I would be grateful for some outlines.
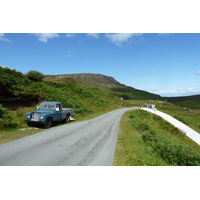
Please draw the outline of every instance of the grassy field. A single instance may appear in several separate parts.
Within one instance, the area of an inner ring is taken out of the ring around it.
[[[121,120],[120,129],[114,162],[113,163],[114,166],[173,166],[200,165],[200,149],[199,145],[194,142],[184,134],[176,128],[161,118],[157,116],[142,110],[135,110],[125,114]]]

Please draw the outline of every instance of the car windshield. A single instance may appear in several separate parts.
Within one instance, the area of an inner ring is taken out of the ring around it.
[[[55,104],[41,103],[39,106],[39,108],[46,109],[55,109],[56,108],[56,104]]]

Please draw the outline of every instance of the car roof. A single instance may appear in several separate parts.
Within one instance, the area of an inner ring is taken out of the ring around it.
[[[47,101],[43,101],[45,102],[40,102],[42,103],[55,104],[61,104],[61,102],[55,102]]]

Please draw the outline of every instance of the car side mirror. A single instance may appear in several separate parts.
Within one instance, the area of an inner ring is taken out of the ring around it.
[[[59,108],[54,109],[57,111],[59,111]]]

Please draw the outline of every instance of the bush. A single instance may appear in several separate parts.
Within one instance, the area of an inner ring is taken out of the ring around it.
[[[35,71],[30,71],[26,74],[29,79],[33,81],[41,82],[44,76],[41,72]]]
[[[155,132],[149,131],[145,133],[144,133],[142,137],[143,140],[151,146],[154,150],[156,152],[161,156],[161,158],[170,163],[174,165],[187,166],[191,166],[200,165],[200,155],[192,150],[192,148],[188,148],[187,145],[184,149],[184,146],[180,144],[175,144],[169,139]]]
[[[16,122],[12,116],[13,115],[10,115],[9,111],[6,107],[5,109],[0,103],[0,129],[9,128],[14,128],[18,127],[18,123]]]
[[[183,118],[176,115],[172,116],[181,122],[187,125],[191,124],[187,121],[189,120],[183,119]]]
[[[29,84],[26,76],[20,72],[8,68],[4,68],[0,67],[0,87],[4,90],[2,91],[11,94],[18,94],[19,91],[24,91],[24,87]]]

